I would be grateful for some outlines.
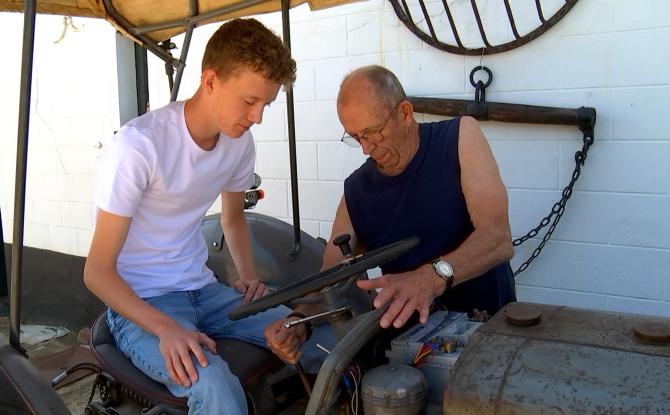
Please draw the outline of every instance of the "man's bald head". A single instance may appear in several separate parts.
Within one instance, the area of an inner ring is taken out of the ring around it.
[[[396,76],[391,71],[381,66],[374,65],[358,68],[345,77],[341,84],[337,102],[338,106],[347,105],[354,100],[363,100],[370,105],[379,105],[389,109],[393,108],[398,102],[406,98],[406,95],[402,86]]]

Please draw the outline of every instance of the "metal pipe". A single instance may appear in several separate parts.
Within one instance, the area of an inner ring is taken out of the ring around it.
[[[148,110],[149,104],[148,73],[147,50],[138,44],[133,42],[135,68],[136,84],[136,91],[137,113],[138,116],[145,114]]]
[[[6,265],[5,257],[4,240],[4,236],[2,222],[2,214],[0,208],[0,297],[8,296],[8,275]]]
[[[170,101],[172,102],[176,101],[181,82],[190,45],[194,28],[194,24],[188,23],[184,39],[180,56],[180,61],[184,64],[178,68],[176,76],[173,85],[171,85],[171,96]],[[198,13],[198,9],[196,0],[189,0],[189,15],[194,16]]]
[[[187,56],[192,37],[193,30],[194,26],[189,26],[186,32],[180,56],[180,61],[184,64],[180,66],[177,70],[173,85],[172,85],[170,102],[176,101],[185,67],[185,64]]]
[[[515,22],[513,14],[509,0],[504,0],[506,10],[512,31],[516,39],[518,39],[521,37],[518,32]]]
[[[296,320],[286,321],[283,325],[287,330],[295,326],[302,324],[306,324],[311,322],[319,318],[340,314],[345,312],[349,312],[351,309],[350,307],[342,307],[337,309],[323,312],[312,315],[302,318]]]
[[[212,18],[214,18],[226,13],[234,12],[241,9],[254,6],[265,2],[268,0],[248,0],[213,10],[209,12],[198,15],[194,14],[194,15],[184,19],[175,20],[168,22],[139,26],[127,29],[132,35],[140,35],[151,32],[183,26],[195,26],[200,22]]]
[[[464,47],[460,39],[453,16],[448,5],[446,0],[442,0],[442,2],[446,15],[447,15],[454,38],[459,48],[463,49]]]
[[[138,34],[134,36],[142,42],[144,47],[165,62],[170,64],[177,68],[183,67],[183,63],[176,59],[163,49],[149,37],[142,34]],[[129,33],[130,33],[133,26],[130,22],[118,13],[110,0],[103,0],[103,4],[108,14],[114,19],[116,23]]]
[[[419,3],[421,7],[422,12],[424,16],[425,21],[428,27],[431,34],[431,37],[436,41],[438,40],[429,14],[425,4],[423,0],[419,0]]]
[[[288,139],[289,143],[290,169],[293,219],[294,240],[294,244],[287,256],[289,260],[294,260],[299,253],[301,245],[300,244],[301,234],[300,225],[299,202],[298,180],[297,171],[297,149],[295,133],[295,125],[294,102],[292,87],[286,91],[287,105]],[[289,0],[282,0],[281,5],[282,18],[283,38],[286,47],[291,51],[290,32],[289,5]]]
[[[322,351],[329,355],[331,353],[330,350],[329,350],[320,344],[318,343],[316,343],[315,346]]]
[[[27,160],[32,76],[36,11],[36,0],[24,0],[24,14],[23,37],[19,113],[17,141],[17,149],[15,187],[14,220],[13,225],[12,255],[10,284],[10,344],[18,350],[22,350],[20,344],[21,286],[21,281],[25,209]]]
[[[477,24],[482,40],[486,47],[492,47],[489,42],[486,36],[486,35],[478,8],[475,0],[471,0],[471,4],[474,16],[476,20]]]
[[[311,396],[312,391],[312,387],[300,362],[297,362],[295,365],[298,374],[308,396]]]

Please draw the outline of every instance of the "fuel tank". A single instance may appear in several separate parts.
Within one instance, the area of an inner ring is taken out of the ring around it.
[[[670,319],[556,306],[522,303],[510,303],[473,334],[452,370],[443,401],[444,415],[573,414],[670,414]]]

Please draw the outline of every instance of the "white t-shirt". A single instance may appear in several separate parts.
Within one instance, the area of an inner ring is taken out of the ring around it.
[[[252,185],[255,151],[251,133],[247,131],[241,137],[234,139],[221,134],[215,148],[206,152],[194,142],[187,129],[184,116],[184,102],[175,102],[126,123],[118,132],[102,158],[95,197],[96,207],[117,215],[132,218],[127,239],[118,258],[117,271],[141,298],[147,298],[173,291],[195,290],[216,281],[212,271],[205,266],[208,253],[200,225],[207,210],[222,191],[244,191]]]

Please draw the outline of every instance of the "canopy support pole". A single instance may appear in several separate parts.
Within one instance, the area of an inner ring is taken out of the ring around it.
[[[27,159],[31,97],[36,9],[36,0],[24,0],[24,14],[23,37],[18,130],[17,139],[17,151],[15,185],[15,194],[10,285],[10,344],[16,349],[26,354],[20,345],[21,287],[23,245],[25,210]]]
[[[299,197],[297,167],[297,148],[295,132],[295,119],[293,89],[289,87],[286,92],[289,151],[290,163],[291,192],[292,200],[294,240],[294,244],[287,255],[289,260],[295,260],[300,251],[301,245],[301,236],[299,206]],[[281,4],[283,40],[287,48],[291,51],[289,8],[289,0],[282,0]]]
[[[148,68],[148,60],[147,51],[148,50],[133,42],[136,80],[137,90],[136,94],[137,110],[138,115],[142,115],[148,112],[149,106]]]
[[[182,65],[178,67],[171,94],[170,102],[176,101],[181,82],[190,45],[195,24],[190,22],[187,25],[187,26],[180,56],[180,61]],[[198,14],[198,9],[196,0],[189,0],[189,13],[190,19]]]
[[[149,100],[147,56],[147,50],[118,32],[116,34],[116,58],[117,86],[119,106],[119,120],[121,126],[132,119],[147,112]]]
[[[4,238],[2,222],[2,214],[0,208],[0,297],[8,296],[8,276],[5,259]]]

